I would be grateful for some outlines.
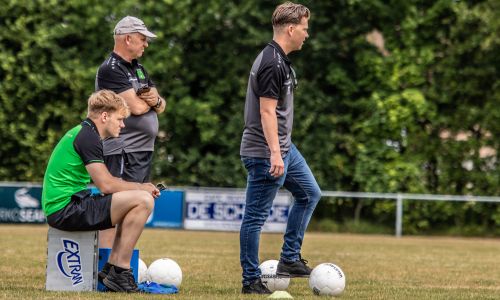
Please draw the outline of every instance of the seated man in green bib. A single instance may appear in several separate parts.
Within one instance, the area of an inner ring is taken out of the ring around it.
[[[130,266],[130,262],[133,250],[142,232],[147,219],[154,207],[154,200],[161,193],[153,184],[128,182],[111,175],[104,163],[104,158],[102,140],[109,137],[117,137],[124,126],[124,120],[130,113],[128,106],[122,97],[111,91],[102,90],[91,95],[88,101],[88,116],[82,123],[71,129],[63,136],[52,153],[46,170],[43,185],[42,204],[49,226],[66,231],[87,231],[108,229],[117,226],[117,233],[107,265],[109,271],[101,281],[109,290],[117,292],[134,292],[138,291]],[[91,179],[103,194],[99,195],[92,195],[87,187]]]

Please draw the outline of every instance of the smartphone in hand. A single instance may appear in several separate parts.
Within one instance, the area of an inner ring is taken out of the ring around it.
[[[159,182],[156,186],[156,187],[159,191],[166,190],[167,188],[164,184],[160,183]]]

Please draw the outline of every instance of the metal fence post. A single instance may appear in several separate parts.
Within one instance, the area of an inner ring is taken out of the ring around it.
[[[396,213],[396,233],[395,233],[398,238],[402,236],[402,225],[403,205],[403,198],[401,194],[397,194]]]

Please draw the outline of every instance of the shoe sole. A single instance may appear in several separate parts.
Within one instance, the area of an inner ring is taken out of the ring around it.
[[[103,283],[110,291],[117,292],[124,292],[127,290],[125,290],[115,283],[111,281],[109,281],[106,277],[103,281]]]
[[[133,290],[127,290],[122,288],[122,287],[106,278],[103,281],[103,283],[110,291],[115,292],[123,292],[132,293],[136,293],[139,291]]]
[[[308,274],[298,274],[282,273],[278,273],[277,271],[276,276],[279,278],[308,278],[311,276]]]
[[[268,292],[252,292],[254,291],[250,292],[246,291],[242,291],[242,294],[255,294],[268,295],[272,294],[272,292],[266,293]]]

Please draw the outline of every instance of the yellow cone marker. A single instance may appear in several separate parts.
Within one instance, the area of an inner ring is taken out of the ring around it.
[[[293,299],[293,298],[288,292],[284,291],[275,291],[267,298],[270,299]]]

